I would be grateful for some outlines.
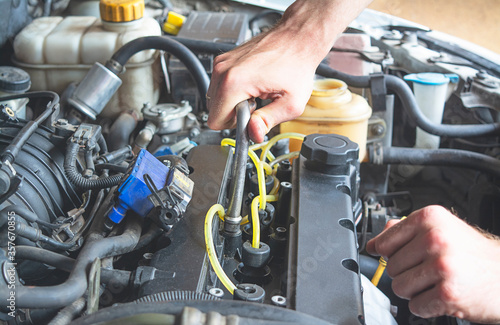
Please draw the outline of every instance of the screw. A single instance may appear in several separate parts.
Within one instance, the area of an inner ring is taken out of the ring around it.
[[[198,134],[199,136],[201,132],[200,131],[198,128],[192,128],[190,131],[190,138],[194,138],[198,136]]]
[[[371,129],[372,134],[376,136],[381,136],[385,131],[385,127],[379,124],[376,124],[372,126]]]
[[[208,292],[211,295],[216,297],[221,298],[224,296],[224,293],[222,289],[218,288],[210,288]]]
[[[285,307],[286,305],[286,299],[285,297],[278,295],[276,295],[271,297],[271,301],[274,305],[282,307]]]

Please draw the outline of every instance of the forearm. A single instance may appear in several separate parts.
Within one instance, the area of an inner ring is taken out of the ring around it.
[[[333,45],[338,35],[343,32],[349,23],[360,14],[360,12],[373,0],[357,0],[353,1],[343,0],[297,0],[286,10],[282,19],[276,27],[274,31],[282,35],[285,41],[292,41],[287,45],[295,47],[295,52],[306,56],[317,64],[319,64],[329,51]]]

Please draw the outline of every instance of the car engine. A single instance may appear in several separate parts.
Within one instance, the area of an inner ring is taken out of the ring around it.
[[[215,57],[272,28],[287,7],[271,0],[257,5],[251,1],[80,1],[72,0],[32,1],[2,1],[0,41],[0,230],[0,320],[5,324],[312,324],[458,324],[451,316],[424,320],[410,313],[407,302],[393,294],[388,275],[375,276],[380,260],[365,253],[366,242],[383,231],[386,224],[430,204],[441,204],[474,225],[500,235],[500,226],[496,217],[500,200],[500,149],[500,57],[416,24],[366,9],[346,30],[317,69],[313,93],[303,116],[274,128],[263,143],[250,142],[246,129],[252,108],[266,106],[267,100],[248,100],[236,105],[237,129],[210,130],[205,99]]]

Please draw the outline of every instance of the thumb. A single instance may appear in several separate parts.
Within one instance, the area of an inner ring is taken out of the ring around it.
[[[248,132],[251,139],[256,142],[259,143],[263,141],[266,134],[275,126],[281,123],[295,118],[301,115],[306,105],[291,105],[289,100],[284,100],[281,98],[275,100],[271,103],[253,112],[248,127]]]
[[[378,253],[376,250],[376,243],[380,236],[381,235],[388,229],[399,223],[402,220],[396,219],[392,219],[387,222],[382,233],[381,233],[367,242],[366,246],[366,250],[369,254],[374,255],[378,255]]]

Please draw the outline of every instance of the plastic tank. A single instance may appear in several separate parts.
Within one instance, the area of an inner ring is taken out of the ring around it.
[[[449,84],[458,82],[458,75],[454,74],[429,73],[425,73],[409,74],[404,77],[405,80],[413,82],[413,89],[418,106],[422,113],[432,122],[441,125],[442,121],[445,103],[450,94],[449,89]],[[430,134],[417,127],[416,134],[415,148],[435,149],[439,148],[440,142],[440,137],[435,135]]]
[[[64,91],[69,84],[80,81],[95,62],[105,63],[121,46],[134,39],[146,36],[156,36],[161,35],[161,29],[158,23],[152,17],[143,17],[144,4],[142,0],[123,1],[117,0],[102,0],[100,5],[101,19],[87,16],[51,17],[44,17],[36,19],[19,33],[14,40],[14,63],[30,74],[32,83],[32,90],[50,90],[60,93]],[[120,76],[123,82],[121,87],[102,112],[102,116],[115,116],[124,111],[133,110],[139,113],[144,102],[156,103],[159,97],[160,77],[161,68],[153,66],[155,62],[155,51],[149,50],[140,52],[132,57],[126,65],[126,72]]]
[[[363,97],[352,93],[347,89],[347,85],[342,81],[334,79],[315,80],[312,94],[301,116],[291,121],[280,124],[280,133],[293,132],[298,132],[306,135],[314,133],[327,134],[333,133],[346,136],[351,140],[358,143],[360,149],[359,156],[360,161],[364,160],[366,153],[367,132],[368,120],[372,112],[371,108]],[[300,151],[301,142],[297,140],[290,140],[290,151]]]

